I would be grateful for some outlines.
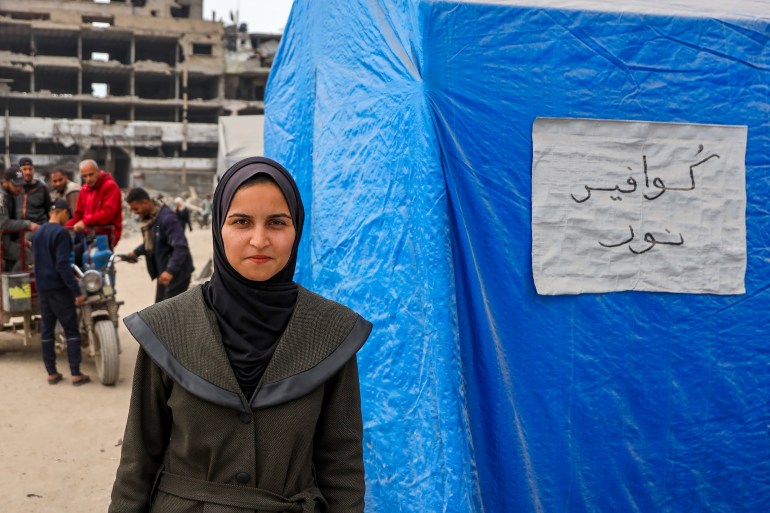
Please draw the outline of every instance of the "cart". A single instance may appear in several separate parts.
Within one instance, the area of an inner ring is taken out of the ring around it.
[[[103,385],[114,385],[118,380],[120,347],[118,335],[118,309],[121,303],[116,299],[110,276],[114,269],[114,263],[122,257],[112,254],[106,244],[106,237],[95,235],[91,238],[86,237],[87,244],[84,253],[84,269],[72,266],[86,300],[78,309],[79,328],[81,340],[81,348],[84,355],[94,360],[98,378]],[[3,331],[23,335],[23,346],[40,344],[41,318],[33,265],[31,263],[31,253],[27,247],[20,251],[20,257],[13,269],[9,270],[5,259],[8,237],[16,233],[19,240],[14,242],[28,245],[25,231],[18,232],[5,230],[0,238],[0,287],[1,291],[0,316]],[[56,353],[66,351],[66,337],[57,322],[55,337]]]

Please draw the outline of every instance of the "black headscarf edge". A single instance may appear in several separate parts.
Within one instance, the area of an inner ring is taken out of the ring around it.
[[[266,157],[248,157],[233,164],[223,175],[216,187],[212,203],[212,231],[215,256],[219,257],[220,263],[229,266],[224,251],[221,233],[221,229],[232,199],[240,186],[248,180],[259,174],[266,174],[276,181],[270,174],[258,171],[244,178],[230,188],[231,179],[242,169],[254,164],[262,164],[273,168],[281,174],[290,188],[296,203],[296,210],[291,208],[290,198],[286,197],[286,193],[281,183],[276,183],[282,191],[292,214],[292,219],[295,229],[295,239],[292,250],[292,257],[286,267],[291,267],[290,273],[279,271],[280,278],[285,279],[285,275],[289,273],[293,277],[299,245],[303,229],[304,219],[304,209],[298,187],[294,179],[285,167],[276,161]],[[243,280],[249,282],[245,278],[238,276]],[[226,196],[230,196],[225,204]],[[268,282],[275,281],[271,278]]]
[[[236,163],[225,172],[214,193],[212,215],[212,229],[214,252],[214,275],[204,287],[204,299],[216,315],[227,355],[242,390],[248,399],[255,389],[294,310],[298,289],[293,277],[304,220],[304,210],[298,188],[293,178],[281,164],[265,157],[249,157]],[[282,270],[265,282],[257,282],[246,279],[234,270],[226,258],[221,230],[230,202],[241,185],[261,172],[270,176],[282,191],[289,207],[295,228],[295,239],[290,260]],[[239,179],[228,188],[233,177],[246,167],[255,164],[267,165],[279,173],[291,189],[296,205],[296,213],[292,206],[283,185],[270,173],[259,171]]]

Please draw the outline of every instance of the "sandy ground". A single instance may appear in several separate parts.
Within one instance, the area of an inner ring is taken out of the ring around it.
[[[79,387],[71,386],[66,354],[59,354],[57,361],[58,368],[66,378],[55,386],[48,386],[38,343],[24,348],[22,336],[8,333],[0,334],[0,511],[11,513],[66,512],[89,513],[106,511],[119,458],[130,396],[131,380],[138,346],[121,322],[119,334],[122,347],[119,382],[114,386],[103,386],[98,381],[93,361],[85,356],[82,370],[93,378],[95,382]],[[155,282],[151,282],[142,259],[138,264],[118,263],[117,287],[119,299],[125,302],[120,311],[122,318],[150,304],[154,301]],[[210,229],[197,229],[187,233],[196,267],[195,276],[212,254]],[[141,240],[138,232],[125,233],[117,248],[117,252],[126,253],[135,247]]]

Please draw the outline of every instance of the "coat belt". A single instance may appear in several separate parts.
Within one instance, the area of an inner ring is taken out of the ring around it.
[[[203,502],[254,510],[278,512],[314,513],[317,502],[327,504],[318,488],[312,487],[288,498],[260,488],[207,481],[162,471],[157,484],[157,490],[183,498]]]

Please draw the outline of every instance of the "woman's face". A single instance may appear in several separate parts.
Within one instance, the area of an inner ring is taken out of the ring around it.
[[[234,195],[221,230],[226,257],[231,266],[242,276],[253,281],[266,281],[283,269],[290,258],[295,237],[295,230],[287,203],[280,188],[275,183],[257,183],[238,189]]]

